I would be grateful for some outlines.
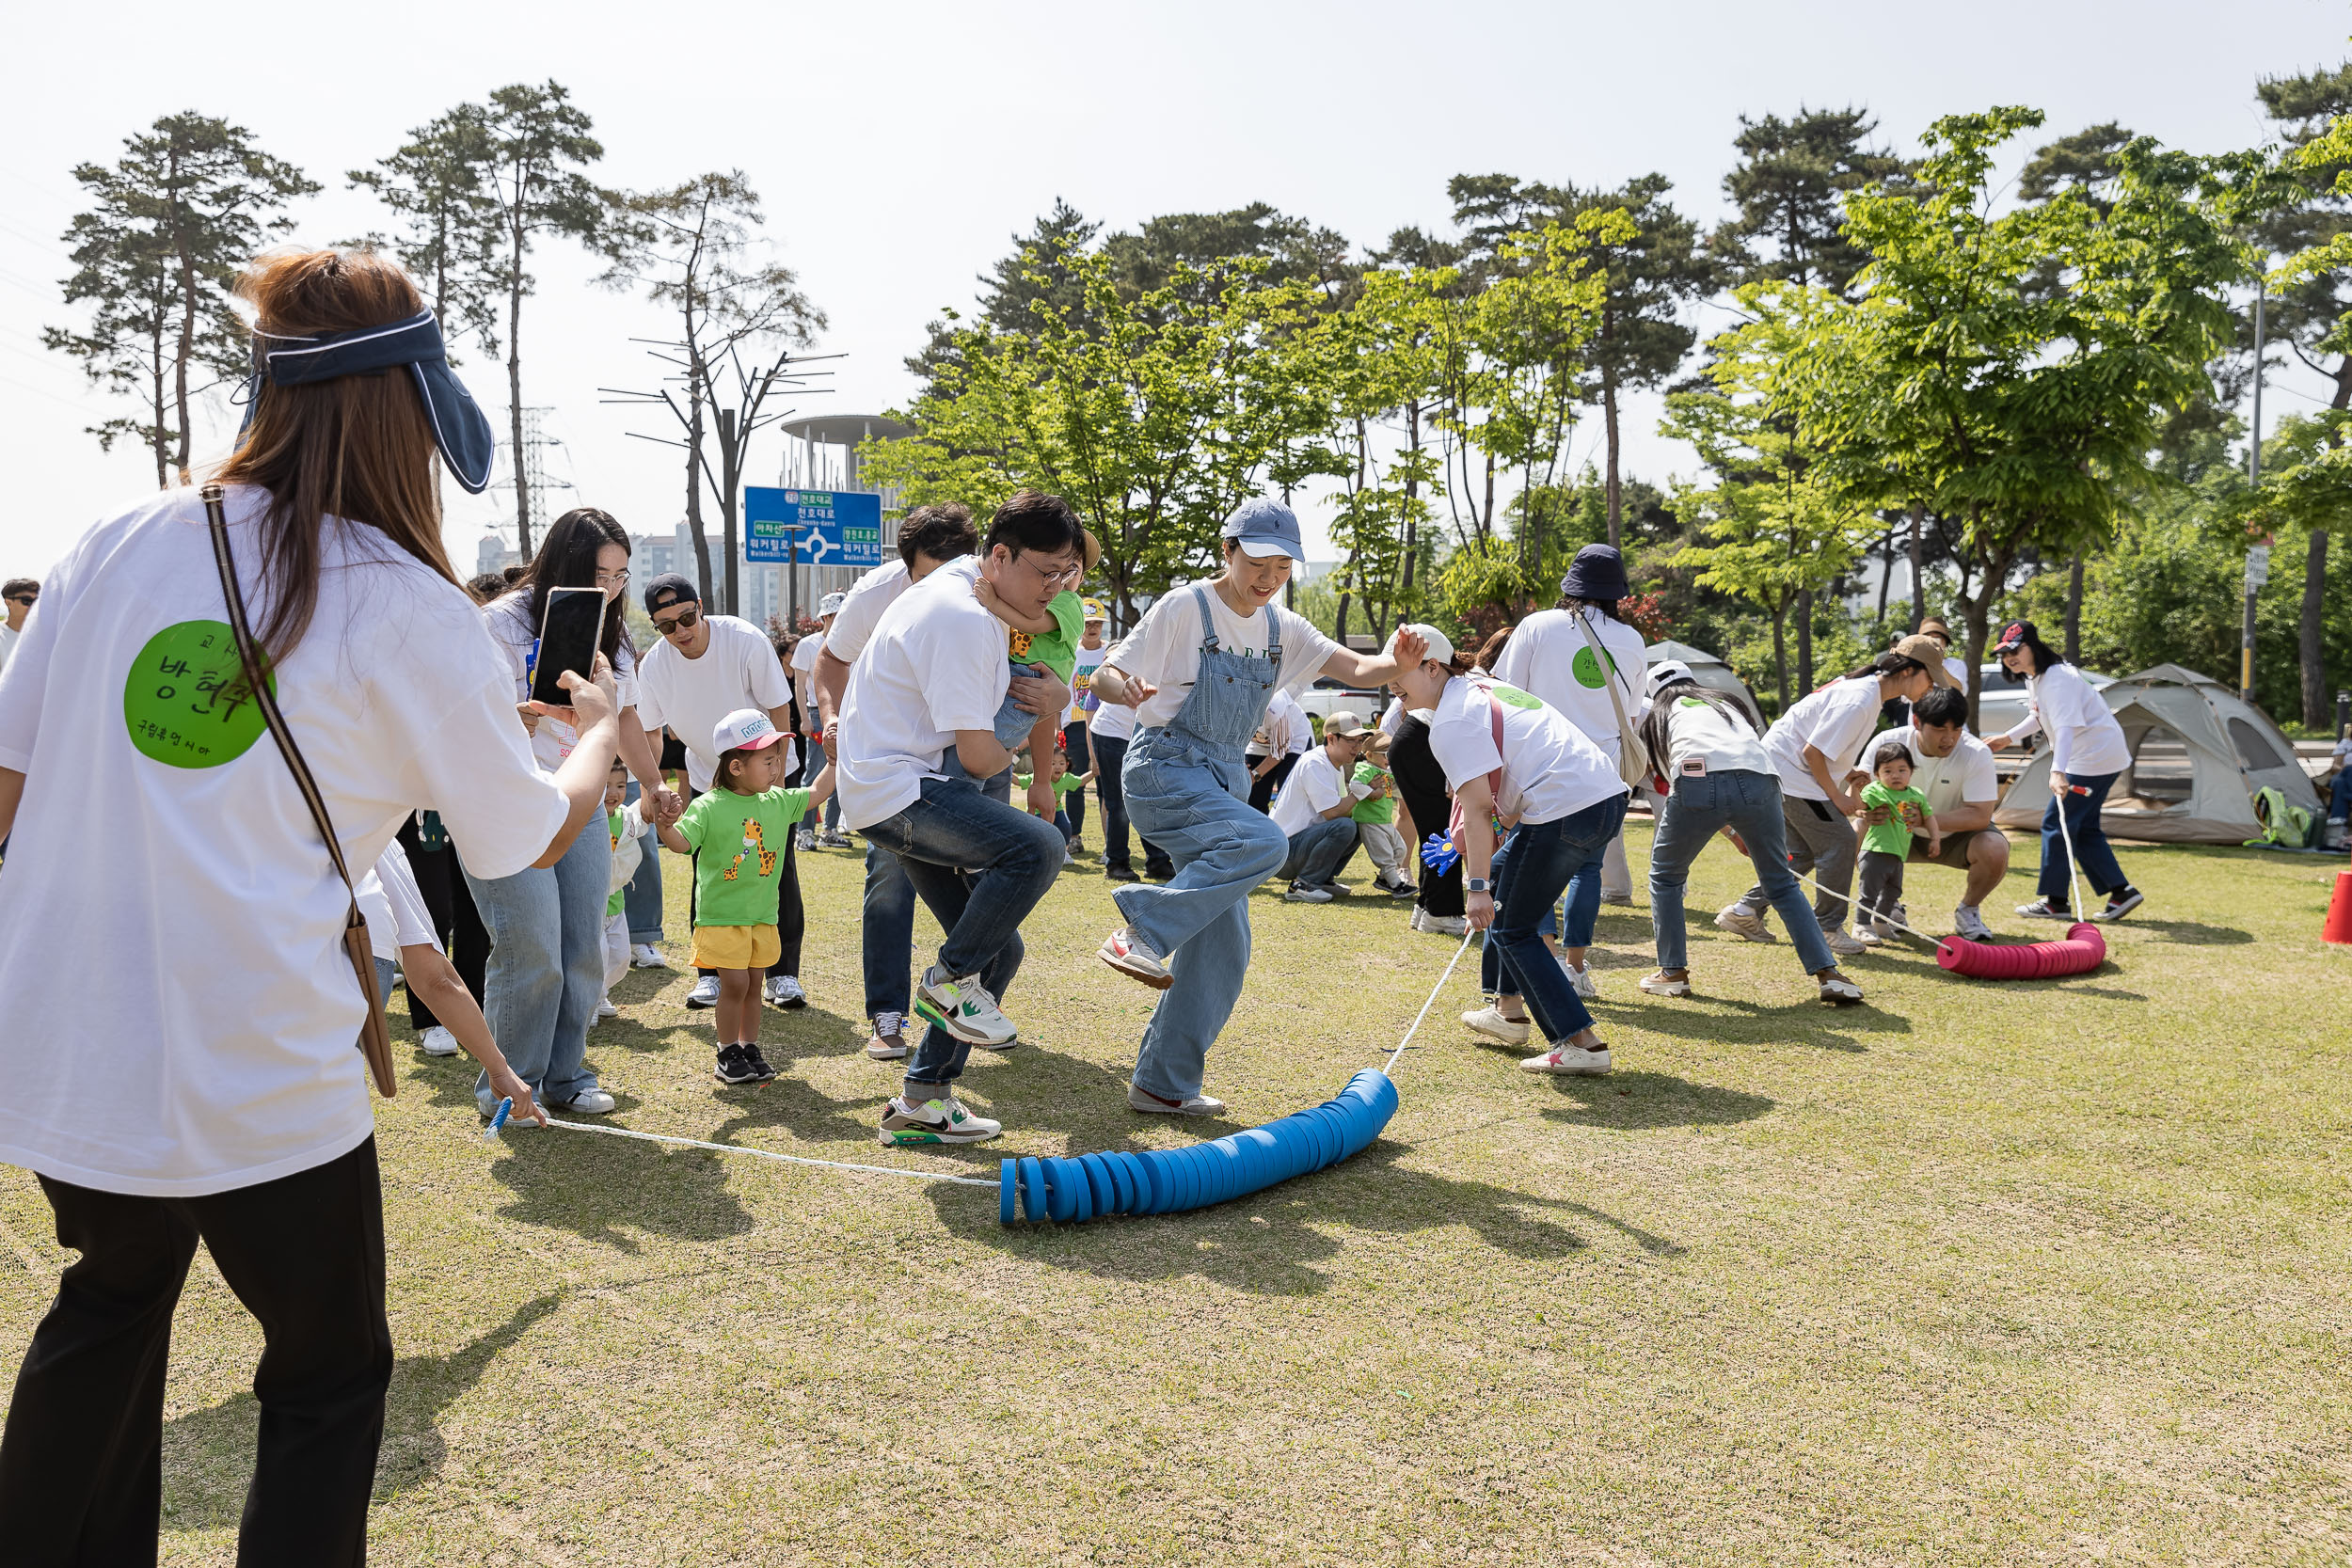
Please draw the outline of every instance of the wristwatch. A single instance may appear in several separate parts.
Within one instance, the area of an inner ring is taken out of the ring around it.
[[[1490,886],[1487,878],[1466,878],[1465,888],[1469,893],[1489,893]]]

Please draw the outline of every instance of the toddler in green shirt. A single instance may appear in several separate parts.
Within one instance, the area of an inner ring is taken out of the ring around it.
[[[1880,744],[1872,757],[1873,781],[1865,786],[1860,797],[1866,807],[1884,807],[1890,813],[1886,821],[1871,825],[1865,816],[1858,826],[1861,888],[1851,932],[1857,941],[1875,944],[1893,930],[1894,911],[1902,892],[1904,869],[1915,835],[1923,831],[1930,839],[1926,858],[1932,860],[1941,852],[1943,833],[1924,793],[1911,786],[1914,767],[1908,747],[1899,740]]]
[[[1366,756],[1355,765],[1350,782],[1373,786],[1373,793],[1359,800],[1349,815],[1359,826],[1359,837],[1375,866],[1375,883],[1394,896],[1414,896],[1418,888],[1409,864],[1407,837],[1396,827],[1397,800],[1388,767],[1389,737],[1383,733],[1375,738]]]

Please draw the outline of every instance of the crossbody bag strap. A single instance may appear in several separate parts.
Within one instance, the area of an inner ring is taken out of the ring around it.
[[[1619,729],[1618,777],[1630,789],[1649,782],[1653,770],[1645,743],[1632,725],[1619,689],[1617,667],[1589,625],[1589,610],[1580,610],[1570,612],[1573,620],[1597,658]]]
[[[346,892],[348,903],[344,940],[369,1013],[359,1041],[379,1088],[389,1099],[393,1094],[389,1037],[383,1020],[373,963],[361,964],[358,948],[365,942],[365,918],[357,902],[356,883],[348,867],[321,793],[277,702],[250,629],[226,524],[223,486],[208,483],[200,493],[233,638],[249,692],[294,780]]]

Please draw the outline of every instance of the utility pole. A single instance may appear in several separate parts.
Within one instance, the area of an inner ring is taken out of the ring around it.
[[[2266,534],[2261,543],[2249,546],[2245,568],[2241,657],[2240,700],[2251,704],[2254,699],[2254,681],[2257,595],[2268,577],[2270,542]],[[2249,444],[2249,488],[2259,491],[2266,279],[2259,279],[2254,317],[2254,370],[2251,440]]]

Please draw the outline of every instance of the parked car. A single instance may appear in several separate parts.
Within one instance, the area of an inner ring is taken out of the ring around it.
[[[1325,677],[1298,696],[1300,706],[1319,724],[1336,711],[1348,711],[1367,725],[1375,723],[1390,700],[1389,693],[1379,689],[1355,689]]]

